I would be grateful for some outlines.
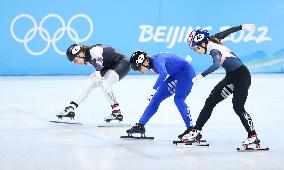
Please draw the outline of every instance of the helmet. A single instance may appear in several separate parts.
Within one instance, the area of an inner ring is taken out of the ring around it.
[[[207,38],[209,37],[209,34],[207,30],[201,30],[200,29],[192,31],[188,38],[187,37],[187,42],[188,44],[191,48],[196,45],[199,46],[201,46],[201,43],[206,42],[207,42]]]
[[[143,65],[143,62],[148,58],[149,58],[145,52],[138,50],[139,51],[135,51],[132,55],[130,59],[130,65],[133,70],[140,70]]]
[[[77,56],[77,54],[81,51],[82,47],[78,44],[73,44],[67,49],[66,53],[66,57],[67,55],[68,60],[72,62]]]

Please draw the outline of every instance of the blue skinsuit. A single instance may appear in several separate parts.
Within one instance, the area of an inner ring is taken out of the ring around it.
[[[151,57],[151,61],[153,66],[152,70],[159,74],[160,74],[153,88],[158,90],[154,95],[149,104],[146,108],[139,122],[140,123],[145,125],[154,114],[156,113],[161,102],[175,93],[174,101],[185,123],[187,128],[192,127],[191,122],[190,111],[185,101],[186,98],[189,94],[192,88],[192,79],[196,74],[193,68],[190,63],[174,54],[170,53],[159,53]],[[168,74],[170,76],[167,78],[166,78]]]

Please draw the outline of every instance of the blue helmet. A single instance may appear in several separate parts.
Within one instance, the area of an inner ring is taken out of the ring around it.
[[[201,46],[201,43],[206,42],[207,42],[207,38],[209,37],[209,34],[207,30],[203,30],[197,29],[199,30],[192,31],[187,40],[188,45],[192,48],[192,47],[196,45]]]

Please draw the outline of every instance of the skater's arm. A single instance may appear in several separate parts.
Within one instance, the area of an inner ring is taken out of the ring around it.
[[[94,74],[95,77],[100,78],[101,78],[101,74],[99,70],[98,72],[97,70],[93,73],[92,74],[92,75],[90,75],[91,78],[93,74]]]
[[[166,78],[167,77],[167,73],[161,73],[158,78],[154,86],[153,85],[153,89],[157,90],[157,89],[163,82]]]
[[[244,30],[245,29],[249,31],[253,31],[255,29],[255,25],[253,24],[245,24],[241,25],[233,27],[230,28],[216,34],[211,37],[216,38],[220,40],[220,41],[222,40],[231,34],[241,30]]]
[[[213,59],[213,63],[208,69],[201,73],[202,76],[204,77],[213,72],[219,68],[221,64],[219,63],[221,63],[221,59],[222,55],[220,51],[216,49],[214,49],[210,51],[210,54]]]
[[[216,39],[222,40],[231,34],[238,31],[242,30],[242,25],[237,26],[233,27],[232,27],[216,34],[211,37],[216,38],[218,38]]]
[[[104,48],[103,48],[99,46],[94,46],[96,47],[92,47],[90,50],[90,54],[92,57],[94,61],[93,63],[94,67],[95,65],[96,71],[100,71],[103,67],[103,56],[102,56]]]
[[[160,74],[154,86],[153,85],[153,89],[157,90],[158,87],[163,83],[167,76],[167,72],[166,70],[165,63],[163,60],[159,62],[155,67],[159,73]]]
[[[98,71],[102,70],[103,66],[103,60],[104,59],[100,58],[96,60],[96,67],[95,65],[96,71]]]

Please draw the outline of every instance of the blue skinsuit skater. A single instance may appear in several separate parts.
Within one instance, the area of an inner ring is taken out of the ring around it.
[[[153,87],[153,93],[149,97],[150,103],[146,108],[138,123],[130,129],[126,131],[128,134],[137,133],[145,134],[145,130],[144,126],[157,111],[161,102],[170,96],[174,95],[174,101],[180,113],[187,128],[192,127],[191,120],[190,111],[185,101],[186,97],[188,96],[191,91],[193,83],[192,82],[192,78],[194,78],[196,74],[193,67],[190,63],[174,54],[170,53],[159,53],[150,57],[146,53],[142,51],[137,51],[132,54],[130,61],[131,68],[144,74],[150,69],[159,74],[160,74],[156,82]],[[170,76],[167,78],[168,74]]]

